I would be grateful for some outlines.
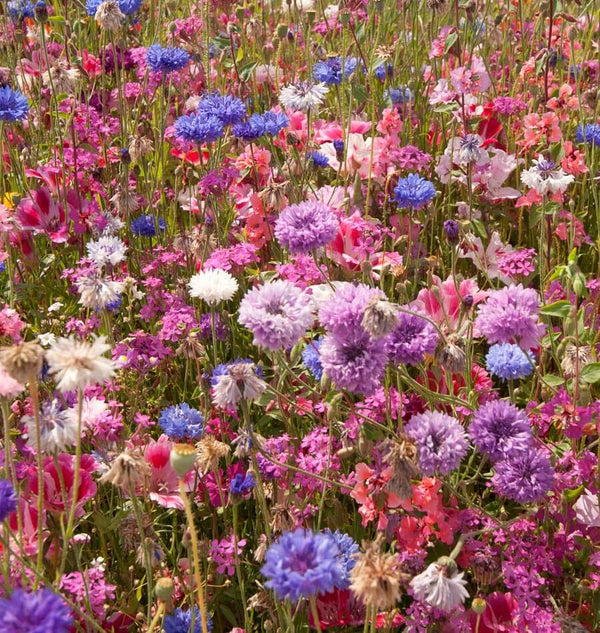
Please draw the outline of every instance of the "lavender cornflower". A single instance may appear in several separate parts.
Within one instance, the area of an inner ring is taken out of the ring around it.
[[[307,201],[291,205],[282,210],[276,222],[274,234],[281,245],[287,248],[291,254],[307,254],[330,243],[336,236],[339,226],[339,221],[330,207],[318,201]]]
[[[554,470],[549,459],[543,451],[531,448],[527,451],[507,455],[505,459],[495,464],[495,473],[492,478],[492,482],[497,492],[501,495],[519,503],[538,502],[553,488],[554,477]]]
[[[281,349],[288,349],[294,346],[313,323],[314,318],[311,298],[288,280],[276,280],[252,289],[245,295],[240,305],[238,321],[245,326],[254,334],[253,344],[272,350]]]
[[[484,404],[474,415],[468,430],[469,437],[479,452],[487,453],[493,462],[501,460],[508,456],[527,451],[532,444],[532,435],[531,426],[525,413],[508,401],[504,400],[495,400]]]
[[[31,633],[69,633],[74,623],[70,610],[60,597],[49,589],[44,588],[33,592],[27,592],[21,589],[15,589],[10,596],[0,599],[0,630],[4,633],[20,633],[24,632]]]
[[[320,349],[323,341],[323,337],[320,337],[308,343],[302,353],[302,357],[303,363],[317,381],[321,380],[323,373],[323,369],[320,357]]]
[[[158,43],[147,48],[146,55],[147,64],[152,71],[166,74],[183,69],[188,64],[190,57],[186,51],[180,48],[174,47],[161,47]]]
[[[339,559],[339,550],[333,537],[326,533],[314,533],[309,530],[297,529],[296,531],[284,533],[277,542],[273,543],[266,552],[265,563],[260,572],[269,580],[264,584],[268,588],[273,589],[280,600],[289,599],[294,603],[303,598],[330,592],[344,583],[344,571]]]
[[[355,393],[370,395],[381,386],[381,379],[388,360],[385,338],[373,339],[365,332],[359,332],[346,337],[333,334],[326,334],[320,349],[320,358],[324,373],[335,382],[338,388],[343,388]]]
[[[490,347],[486,356],[486,367],[490,374],[497,376],[504,381],[523,378],[529,375],[533,372],[533,356],[530,351],[524,352],[518,345],[509,343],[495,344]]]
[[[328,85],[337,85],[341,84],[343,80],[351,75],[356,69],[359,61],[353,57],[347,57],[343,59],[340,57],[334,57],[318,62],[314,65],[313,72],[314,78],[318,81]]]
[[[539,306],[539,295],[534,289],[527,289],[520,285],[511,285],[496,291],[491,291],[485,303],[480,306],[475,323],[475,327],[479,334],[485,336],[489,343],[502,343],[517,342],[522,349],[527,350],[537,345],[545,330],[545,324],[538,324]]]
[[[600,124],[585,124],[585,126],[578,125],[576,132],[576,140],[580,143],[585,142],[592,145],[600,146]]]
[[[162,410],[158,420],[160,426],[166,435],[172,439],[179,440],[186,438],[197,439],[202,436],[204,429],[204,418],[199,411],[191,407],[186,403],[171,406]]]
[[[398,312],[398,324],[391,334],[388,341],[388,350],[391,359],[398,363],[410,365],[415,365],[423,361],[427,354],[433,354],[437,346],[439,338],[436,328],[429,321],[418,314],[409,314],[405,312]],[[410,306],[402,306],[406,309],[410,309]]]
[[[18,90],[14,90],[8,86],[0,87],[0,121],[13,122],[26,117],[29,109],[29,104],[27,98]]]
[[[461,460],[467,452],[468,446],[464,429],[456,419],[446,414],[435,411],[426,411],[412,417],[406,427],[407,434],[417,444],[419,466],[424,475],[429,476],[437,473],[448,474],[458,467]]]
[[[175,609],[173,612],[165,616],[163,625],[164,633],[202,633],[201,615],[198,607],[194,605],[193,609],[184,611],[180,608]],[[207,625],[208,631],[212,631],[213,625],[211,617],[207,614]]]
[[[215,141],[223,135],[224,127],[222,120],[215,116],[211,116],[204,112],[197,112],[192,114],[180,116],[175,122],[175,130],[176,136],[186,141],[201,144]]]
[[[17,498],[13,487],[10,481],[6,480],[0,480],[0,522],[4,521],[10,514],[16,510],[17,502]]]
[[[431,182],[423,178],[417,174],[413,173],[399,180],[397,185],[394,189],[394,200],[399,208],[418,210],[421,209],[432,201],[436,194],[436,190]]]

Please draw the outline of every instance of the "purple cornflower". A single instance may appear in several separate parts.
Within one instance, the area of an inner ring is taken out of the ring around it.
[[[238,321],[252,331],[254,338],[254,344],[271,350],[282,349],[288,349],[294,346],[313,323],[314,319],[311,298],[292,283],[285,280],[277,280],[251,289],[244,297],[240,305]]]
[[[203,339],[210,340],[212,336],[212,315],[209,313],[200,314],[199,327],[200,334]],[[225,323],[223,323],[219,314],[215,312],[214,319],[216,339],[223,341],[227,339],[229,333],[229,329]]]
[[[545,330],[545,324],[538,324],[539,308],[539,295],[534,289],[525,288],[521,285],[511,285],[496,291],[491,291],[485,303],[480,305],[475,325],[480,335],[485,336],[489,343],[506,343],[517,342],[522,349],[527,350],[537,345]]]
[[[204,428],[204,418],[199,411],[191,407],[186,402],[163,409],[158,420],[159,424],[166,435],[173,439],[178,440],[185,438],[198,439],[203,434]]]
[[[456,221],[452,219],[447,219],[443,224],[444,231],[447,239],[450,244],[457,244],[459,240],[460,234],[460,225]]]
[[[0,480],[0,522],[4,521],[11,513],[15,511],[17,504],[17,498],[13,487],[10,481],[6,480]]]
[[[554,478],[554,470],[549,459],[544,452],[531,448],[528,451],[507,455],[506,459],[495,464],[495,473],[492,478],[492,482],[497,492],[501,495],[519,503],[535,502],[540,501],[553,486]]]
[[[508,380],[519,379],[529,375],[533,372],[533,355],[529,352],[523,351],[518,345],[509,343],[491,345],[486,356],[486,367],[491,374],[500,377],[503,381]]]
[[[160,72],[166,74],[182,69],[188,64],[190,57],[186,51],[180,48],[174,47],[161,47],[158,43],[147,48],[146,55],[147,65],[155,72]]]
[[[391,359],[398,363],[413,365],[420,363],[427,354],[433,354],[437,346],[439,338],[436,328],[426,319],[416,314],[409,314],[405,312],[398,312],[398,324],[388,339],[388,350]],[[403,308],[410,309],[410,305]]]
[[[0,630],[4,633],[69,633],[74,623],[70,610],[59,595],[48,589],[44,588],[34,592],[27,592],[21,589],[15,589],[9,597],[0,599]]]
[[[287,532],[268,548],[261,572],[269,580],[264,584],[268,588],[273,589],[279,600],[290,599],[293,603],[303,598],[331,592],[335,587],[343,586],[344,581],[344,571],[339,559],[339,550],[333,537],[326,533],[314,533],[310,530],[298,529],[293,532]]]
[[[165,616],[163,625],[164,633],[202,633],[201,615],[198,607],[194,605],[193,609],[184,611],[180,608],[175,609],[173,612]],[[212,631],[213,625],[210,617],[207,613],[207,625],[208,631]]]
[[[321,380],[323,373],[323,369],[320,357],[320,349],[323,341],[323,337],[320,337],[308,343],[302,353],[302,360],[304,365],[310,372],[315,379],[319,381]]]
[[[418,210],[422,208],[431,202],[436,194],[435,188],[431,182],[423,178],[419,174],[412,173],[405,178],[399,179],[398,183],[394,190],[394,200],[399,208]]]
[[[224,129],[223,121],[215,116],[211,116],[204,112],[201,113],[197,112],[192,114],[180,116],[175,122],[175,130],[176,136],[186,141],[200,144],[215,141],[223,135]]]
[[[429,476],[438,473],[447,474],[456,469],[467,452],[468,446],[465,432],[458,420],[446,414],[435,411],[426,411],[412,417],[406,427],[406,431],[410,438],[416,442],[420,469],[424,475]]]
[[[359,551],[359,547],[356,541],[349,535],[338,530],[331,532],[326,528],[325,533],[331,534],[338,548],[339,552],[338,558],[342,566],[344,573],[344,580],[339,587],[344,590],[350,586],[350,573],[356,564],[356,555]]]
[[[134,219],[130,224],[130,228],[133,233],[139,236],[151,237],[156,235],[157,231],[157,225],[159,231],[164,231],[166,228],[166,224],[163,218],[159,217],[156,220],[152,215],[148,214],[149,215],[142,215]]]
[[[508,401],[504,400],[495,400],[484,404],[473,416],[472,421],[468,429],[468,435],[479,452],[487,453],[493,462],[501,460],[508,456],[527,451],[532,444],[532,435],[531,426],[525,413]]]
[[[322,325],[338,337],[355,336],[365,331],[362,325],[364,311],[373,299],[386,298],[381,291],[363,284],[353,284],[346,281],[336,285],[336,290],[332,298],[323,303],[319,310],[319,319]]]
[[[326,335],[319,350],[321,363],[324,373],[335,382],[338,388],[346,389],[352,392],[368,395],[374,392],[381,385],[381,381],[388,359],[385,338],[372,339],[366,332],[358,330],[355,334],[347,336],[339,336],[331,333]]]
[[[251,471],[246,474],[238,473],[231,479],[230,484],[230,491],[233,495],[237,495],[241,496],[253,489],[255,485],[255,481]]]
[[[339,225],[339,221],[329,206],[317,201],[307,201],[291,205],[282,210],[275,224],[275,236],[281,245],[287,248],[291,254],[307,254],[330,243],[336,236]]]

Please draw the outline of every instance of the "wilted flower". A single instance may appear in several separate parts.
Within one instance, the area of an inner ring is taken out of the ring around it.
[[[118,30],[124,21],[125,17],[120,8],[119,3],[115,0],[104,0],[98,7],[94,16],[102,29],[109,31],[114,31]]]
[[[241,399],[249,400],[253,400],[259,397],[265,390],[267,385],[264,381],[257,373],[255,364],[251,362],[240,361],[228,365],[223,372],[215,378],[213,390],[213,400],[216,405],[223,408],[234,407],[238,404]]]
[[[41,370],[43,362],[43,350],[37,342],[32,341],[30,342],[22,342],[17,345],[0,349],[0,363],[9,375],[11,377],[19,383],[25,384],[38,376]]]
[[[442,557],[436,562],[429,565],[426,570],[412,579],[410,585],[417,600],[424,601],[443,611],[449,611],[465,600],[469,595],[465,587],[467,583],[463,578],[464,572],[458,573],[456,563],[448,557]]]
[[[398,314],[395,306],[388,301],[376,297],[371,300],[364,310],[361,326],[374,338],[380,338],[388,335],[393,331],[398,323]]]
[[[145,478],[150,475],[150,467],[142,455],[138,453],[127,450],[118,455],[113,461],[109,469],[100,479],[100,483],[110,483],[128,492],[144,482]]]

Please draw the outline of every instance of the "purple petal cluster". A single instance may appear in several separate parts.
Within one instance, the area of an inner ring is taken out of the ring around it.
[[[328,245],[336,236],[339,225],[338,219],[330,207],[318,201],[306,201],[286,207],[280,214],[276,222],[274,234],[280,244],[288,249],[291,254],[307,254],[321,247]]]
[[[531,426],[525,413],[507,400],[494,400],[483,405],[474,415],[468,430],[469,437],[479,452],[487,453],[493,462],[501,460],[510,455],[526,452],[532,444],[532,433]]]
[[[17,504],[17,498],[13,487],[10,481],[6,480],[0,480],[0,522],[4,521],[11,513],[15,511]]]
[[[480,306],[475,323],[478,333],[486,338],[490,344],[499,343],[518,343],[522,349],[529,350],[537,345],[545,331],[545,325],[538,323],[539,311],[539,294],[533,289],[523,287],[521,283],[517,285],[511,284],[510,286],[491,292],[485,303]]]
[[[246,294],[241,303],[239,311],[239,322],[251,330],[254,336],[254,344],[271,350],[282,349],[288,349],[294,346],[313,323],[314,317],[312,310],[312,302],[309,296],[291,282],[284,280],[276,280],[252,289]]]
[[[427,354],[432,354],[436,349],[439,339],[436,328],[427,319],[415,314],[409,314],[405,312],[398,312],[398,324],[389,337],[388,350],[390,356],[395,362],[410,365],[415,365],[421,362]],[[409,309],[410,305],[403,308]]]
[[[553,488],[554,479],[554,470],[549,459],[545,453],[531,447],[528,451],[507,455],[506,459],[497,463],[495,467],[495,473],[492,479],[492,483],[499,494],[519,503],[538,502]]]
[[[7,633],[69,633],[74,623],[70,610],[60,597],[52,591],[44,588],[34,592],[29,593],[21,589],[14,590],[10,596],[0,600],[0,631]]]
[[[155,72],[161,72],[165,74],[182,69],[188,64],[190,57],[186,51],[180,48],[174,47],[163,47],[158,44],[155,44],[147,48],[146,55],[146,61],[149,67]]]
[[[456,469],[467,452],[468,446],[465,432],[458,420],[446,414],[435,411],[426,411],[412,417],[406,427],[406,431],[409,436],[417,445],[419,466],[423,474],[428,476],[438,473],[447,474]]]
[[[331,592],[334,588],[342,586],[345,580],[345,572],[340,561],[340,552],[333,535],[326,533],[314,533],[310,530],[298,529],[293,532],[284,533],[277,542],[272,544],[267,551],[264,565],[260,571],[268,579],[264,586],[274,590],[279,600],[288,599],[296,603],[299,599]]]

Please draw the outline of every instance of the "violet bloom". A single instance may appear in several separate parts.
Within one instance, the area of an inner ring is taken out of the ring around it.
[[[37,591],[27,592],[21,589],[15,589],[10,596],[0,600],[0,630],[6,633],[17,633],[24,631],[35,633],[49,632],[56,633],[68,633],[74,624],[70,609],[63,601],[61,597],[49,589],[43,588]]]
[[[415,314],[408,314],[404,312],[398,312],[398,324],[389,337],[388,350],[390,356],[395,362],[410,365],[415,365],[421,362],[427,354],[433,354],[437,346],[439,338],[436,328],[427,319]],[[408,309],[409,306],[402,306]]]
[[[324,372],[339,388],[362,394],[369,395],[381,386],[381,381],[388,358],[385,339],[372,339],[366,332],[360,332],[356,335],[344,337],[333,334],[327,334],[324,339],[319,351],[321,363]]]
[[[331,592],[334,588],[342,586],[345,580],[344,570],[340,562],[340,553],[334,537],[327,533],[314,533],[310,530],[298,529],[293,532],[284,533],[277,542],[272,544],[267,551],[264,565],[260,571],[269,580],[264,584],[268,588],[273,589],[280,600],[289,599],[294,602],[303,598]]]
[[[261,286],[253,288],[244,296],[239,309],[239,322],[251,330],[254,336],[253,344],[272,350],[292,348],[311,326],[314,320],[312,309],[312,302],[309,296],[289,281],[283,280],[276,280]]]
[[[554,470],[549,459],[543,451],[530,448],[527,452],[507,455],[506,459],[494,465],[496,472],[492,478],[492,482],[497,492],[501,495],[519,503],[535,502],[540,501],[553,486],[554,476]]]
[[[495,400],[484,404],[474,415],[468,430],[468,434],[477,450],[489,454],[490,459],[494,462],[504,459],[507,455],[514,455],[527,451],[532,444],[532,435],[531,426],[525,413],[507,400]]]
[[[458,467],[461,460],[467,452],[468,446],[465,432],[458,420],[446,414],[435,411],[426,411],[412,417],[406,427],[406,431],[409,436],[417,445],[419,466],[424,475],[429,476],[437,473],[448,474]]]
[[[522,349],[528,350],[537,345],[545,330],[545,325],[538,323],[539,309],[539,294],[533,289],[524,288],[522,284],[512,285],[495,291],[491,291],[485,303],[480,306],[475,323],[476,330],[487,339],[490,344],[517,342]]]
[[[321,247],[328,245],[336,236],[339,225],[339,221],[329,206],[317,201],[308,201],[288,206],[282,210],[275,224],[275,236],[281,245],[287,248],[291,254],[307,254]]]

